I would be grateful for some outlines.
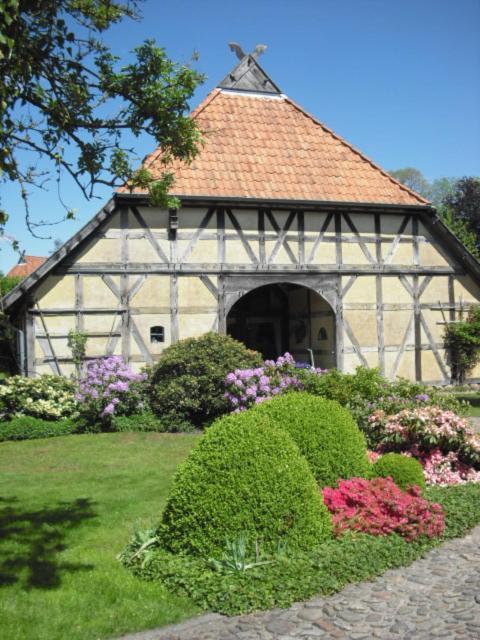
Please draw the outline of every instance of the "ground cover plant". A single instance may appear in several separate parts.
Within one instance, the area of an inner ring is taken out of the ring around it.
[[[118,637],[126,633],[168,624],[194,615],[198,610],[190,599],[174,594],[159,584],[140,581],[127,573],[115,557],[129,541],[134,527],[150,527],[150,516],[163,508],[174,472],[199,437],[195,434],[103,433],[18,442],[4,442],[0,447],[0,635],[11,640],[89,640]]]
[[[349,411],[337,402],[303,392],[286,394],[269,400],[250,410],[251,414],[260,421],[265,419],[283,429],[291,436],[308,462],[319,486],[334,486],[338,480],[367,475],[370,466],[367,457],[365,438],[355,423]]]
[[[328,595],[339,591],[349,583],[371,579],[389,569],[405,566],[422,556],[442,540],[463,535],[472,527],[480,522],[480,485],[469,485],[427,488],[425,497],[441,506],[445,519],[445,527],[442,538],[425,536],[409,541],[397,534],[381,536],[347,532],[343,536],[325,541],[314,552],[293,554],[284,551],[262,556],[263,563],[258,563],[255,548],[246,549],[246,569],[237,569],[234,562],[213,562],[211,558],[190,557],[171,554],[157,548],[146,554],[135,555],[135,545],[130,545],[123,556],[123,563],[142,579],[161,583],[176,593],[187,595],[195,601],[199,607],[230,615],[277,607],[287,607],[298,601],[305,600],[317,594]]]
[[[241,343],[228,336],[212,333],[208,333],[200,337],[182,340],[164,350],[159,360],[151,370],[149,381],[149,396],[152,409],[165,424],[167,430],[174,431],[189,430],[207,425],[217,417],[229,411],[229,405],[225,395],[224,381],[228,373],[237,369],[254,368],[262,365],[261,355],[256,352],[249,350]]]

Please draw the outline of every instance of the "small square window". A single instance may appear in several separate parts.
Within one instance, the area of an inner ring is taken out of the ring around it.
[[[151,343],[158,342],[164,342],[165,340],[164,326],[155,326],[150,328],[150,339]]]

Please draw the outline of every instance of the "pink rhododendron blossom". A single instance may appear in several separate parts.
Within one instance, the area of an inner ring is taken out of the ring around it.
[[[377,452],[371,450],[367,450],[367,456],[369,460],[372,464],[376,462],[381,456],[381,454]]]
[[[396,533],[410,541],[423,536],[432,538],[442,536],[445,525],[441,506],[435,503],[430,503],[422,498],[419,487],[412,487],[403,492],[390,478],[376,478],[370,481],[359,477],[339,481],[338,488],[323,488],[324,503],[332,514],[335,536],[350,530],[376,535],[387,535]]]

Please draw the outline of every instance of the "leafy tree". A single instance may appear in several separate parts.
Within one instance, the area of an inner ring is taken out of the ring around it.
[[[457,181],[454,190],[445,196],[444,204],[451,211],[454,218],[464,221],[468,226],[470,230],[476,234],[477,240],[477,246],[480,246],[480,178],[476,177],[464,177]]]
[[[453,381],[462,384],[465,380],[466,374],[474,368],[480,359],[480,305],[470,309],[466,320],[448,324],[446,325],[444,335],[444,344],[451,369],[452,377]]]
[[[426,198],[430,198],[431,192],[431,186],[427,180],[417,168],[410,167],[390,171],[389,173],[400,182],[409,188]]]
[[[0,271],[0,298],[1,298],[11,291],[15,286],[21,282],[23,278],[20,276],[11,276],[5,275]]]
[[[99,38],[108,28],[126,18],[138,18],[138,0],[115,1],[110,0],[1,0],[0,12],[0,179],[18,184],[25,204],[27,225],[33,234],[44,223],[31,221],[28,206],[30,186],[43,187],[52,171],[37,166],[46,160],[59,183],[63,175],[69,175],[88,199],[99,184],[115,187],[127,181],[147,189],[155,203],[172,205],[167,195],[174,178],[166,170],[156,178],[144,169],[133,171],[134,154],[126,141],[126,134],[150,134],[162,148],[162,158],[165,168],[172,157],[189,161],[196,153],[199,134],[194,122],[186,115],[189,99],[203,77],[188,66],[174,63],[154,41],[146,41],[134,50],[134,61],[119,68],[119,60]],[[1,211],[0,226],[5,224],[7,213]],[[66,218],[74,216],[67,206]]]
[[[459,179],[443,177],[435,180],[430,184],[418,169],[410,167],[389,172],[397,180],[430,200],[436,208],[439,215],[445,223],[463,244],[476,258],[480,260],[480,180],[472,177]]]

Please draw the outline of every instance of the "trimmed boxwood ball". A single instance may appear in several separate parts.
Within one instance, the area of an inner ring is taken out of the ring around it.
[[[225,390],[224,381],[227,374],[236,369],[261,367],[262,359],[259,353],[249,350],[241,343],[228,336],[214,333],[208,333],[200,337],[182,340],[164,350],[157,364],[152,368],[149,381],[149,398],[151,407],[164,424],[167,431],[175,431],[186,430],[209,423],[217,417],[229,411],[229,405],[224,396]]]
[[[251,412],[227,415],[213,424],[176,474],[159,529],[159,536],[162,546],[169,551],[207,557],[220,555],[228,542],[234,542],[244,535],[252,552],[256,540],[264,551],[274,551],[279,543],[286,543],[288,550],[311,550],[331,536],[332,526],[331,517],[323,501],[307,463],[288,434]]]
[[[289,433],[307,460],[320,488],[336,485],[338,480],[354,477],[367,477],[370,466],[367,456],[365,439],[348,410],[335,401],[302,392],[278,396],[255,407],[252,411],[258,418],[265,418],[282,429]]]
[[[417,485],[423,490],[426,485],[422,466],[419,461],[412,457],[405,456],[397,453],[389,453],[380,457],[374,464],[372,468],[372,477],[391,477],[397,486],[404,490],[413,485]]]

